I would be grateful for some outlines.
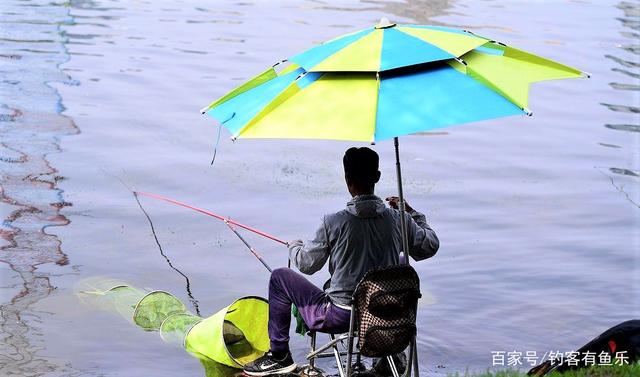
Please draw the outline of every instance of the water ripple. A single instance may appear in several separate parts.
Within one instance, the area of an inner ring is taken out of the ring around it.
[[[47,154],[59,152],[59,136],[78,133],[72,120],[60,114],[62,108],[58,94],[46,83],[70,81],[57,66],[68,59],[63,46],[64,37],[58,28],[69,21],[68,11],[65,7],[45,1],[15,1],[2,4],[8,9],[20,9],[25,12],[4,11],[0,16],[3,32],[6,25],[11,25],[12,34],[20,37],[3,37],[0,57],[8,61],[3,67],[3,79],[0,83],[0,139],[0,206],[6,214],[0,227],[0,237],[4,242],[0,250],[0,261],[7,265],[16,284],[2,289],[10,289],[18,292],[9,300],[0,304],[0,337],[5,339],[0,345],[0,375],[38,375],[55,371],[69,375],[77,375],[76,371],[41,355],[40,348],[37,344],[44,330],[39,330],[37,324],[42,322],[48,314],[33,311],[33,306],[55,290],[47,273],[38,271],[40,266],[46,264],[69,265],[69,257],[62,251],[60,239],[46,232],[47,227],[68,225],[69,221],[59,210],[72,204],[65,201],[57,184],[62,178],[47,159]],[[39,48],[23,48],[34,44],[43,46]]]

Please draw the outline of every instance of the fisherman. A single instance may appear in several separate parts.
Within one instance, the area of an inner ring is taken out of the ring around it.
[[[350,316],[350,300],[356,285],[366,272],[374,268],[400,264],[402,243],[400,224],[399,199],[395,197],[386,198],[391,208],[386,207],[383,201],[374,194],[374,188],[380,177],[378,153],[366,147],[353,148],[347,150],[343,158],[346,185],[352,197],[344,210],[325,216],[313,240],[309,241],[295,240],[288,243],[290,260],[303,273],[310,275],[320,270],[329,259],[330,285],[324,291],[313,284],[300,274],[288,268],[280,268],[273,271],[269,283],[269,313],[268,330],[270,341],[270,351],[244,367],[244,372],[251,376],[261,376],[290,373],[297,369],[288,346],[292,304],[296,306],[309,329],[329,333],[342,333],[348,331]],[[439,240],[426,221],[425,215],[413,209],[405,201],[407,230],[410,248],[409,255],[416,261],[429,258],[436,254],[439,247]]]

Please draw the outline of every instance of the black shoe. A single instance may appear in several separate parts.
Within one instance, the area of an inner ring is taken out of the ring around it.
[[[298,367],[293,361],[290,351],[283,359],[276,359],[271,352],[267,352],[266,354],[252,362],[245,365],[243,369],[244,373],[250,376],[255,376],[259,377],[280,374],[285,374],[293,372]]]

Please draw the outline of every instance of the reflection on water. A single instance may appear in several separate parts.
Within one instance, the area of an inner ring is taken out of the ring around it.
[[[614,81],[609,84],[614,90],[634,92],[632,103],[617,104],[601,103],[613,112],[628,114],[625,118],[629,120],[629,124],[605,124],[605,127],[612,130],[629,132],[629,138],[635,138],[639,137],[633,132],[640,132],[640,63],[640,46],[638,42],[640,38],[640,3],[623,1],[616,6],[624,12],[622,17],[616,19],[621,22],[623,28],[619,34],[629,38],[628,42],[620,46],[620,56],[604,55],[619,65],[610,69],[617,74]],[[636,141],[635,145],[636,150],[630,152],[637,156],[631,162],[637,164],[632,167],[609,167],[609,172],[622,177],[609,176],[609,178],[613,187],[622,194],[627,201],[636,207],[640,208],[640,201],[638,193],[638,186],[640,186],[640,175],[638,171],[638,150],[640,146]],[[625,183],[631,185],[631,191],[625,190]],[[617,182],[618,179],[624,180],[623,183]]]
[[[32,307],[56,289],[49,274],[38,270],[45,264],[69,265],[69,259],[62,250],[60,240],[46,230],[51,227],[68,225],[70,220],[59,212],[72,204],[65,201],[62,191],[58,187],[58,182],[64,179],[47,159],[48,155],[60,152],[59,138],[79,132],[72,120],[59,113],[63,110],[59,94],[47,84],[53,82],[73,83],[57,66],[68,59],[64,44],[65,38],[60,27],[71,20],[65,7],[45,1],[3,1],[0,21],[3,37],[0,41],[0,62],[2,69],[2,80],[0,84],[0,212],[3,217],[0,235],[3,241],[0,248],[0,260],[8,267],[2,269],[2,302],[0,306],[0,375],[27,375],[44,374],[58,370],[65,370],[64,366],[42,356],[40,338],[44,329],[38,323],[46,323],[50,314],[35,312]]]
[[[605,127],[608,128],[615,130],[625,131],[632,132],[640,132],[640,125],[626,124],[605,124]]]
[[[207,361],[201,360],[201,363],[204,369],[204,377],[239,377],[244,375],[240,370],[232,368],[222,364],[211,361]]]
[[[638,45],[638,38],[640,38],[640,4],[623,1],[616,6],[624,12],[623,17],[616,18],[624,27],[620,34],[629,37],[629,42],[620,46],[620,50],[627,53],[626,56],[619,56],[605,55],[605,57],[610,59],[620,65],[620,67],[612,67],[611,71],[622,74],[615,78],[623,81],[610,82],[610,85],[613,89],[620,90],[640,91],[640,86],[637,79],[640,78],[640,65],[638,62],[640,55],[640,45]],[[609,104],[603,103],[603,105],[614,111],[636,114],[640,113],[640,107],[638,107],[638,100],[634,103],[630,104]],[[639,127],[638,123],[628,125],[607,125],[608,128],[633,131]],[[631,120],[636,119],[637,121],[638,117],[630,117]],[[634,99],[640,99],[637,94]]]

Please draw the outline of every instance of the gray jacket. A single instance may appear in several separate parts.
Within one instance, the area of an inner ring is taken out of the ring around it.
[[[289,244],[289,252],[291,261],[301,272],[311,275],[322,268],[329,259],[330,286],[324,289],[334,304],[349,305],[355,287],[364,274],[372,268],[399,264],[399,255],[402,248],[400,225],[400,211],[386,207],[383,201],[375,195],[362,195],[355,197],[347,203],[346,209],[324,217],[314,239],[306,242],[296,241]],[[409,254],[415,261],[433,257],[439,248],[439,241],[434,231],[428,226],[424,214],[414,211],[406,214],[409,244]]]

